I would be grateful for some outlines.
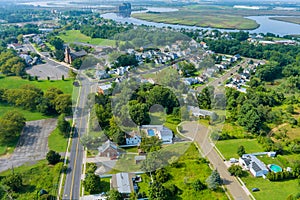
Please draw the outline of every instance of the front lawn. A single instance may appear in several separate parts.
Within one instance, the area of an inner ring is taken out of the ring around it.
[[[238,147],[242,145],[243,146],[245,147],[246,154],[247,153],[263,152],[264,151],[262,147],[257,141],[256,139],[233,139],[231,140],[227,140],[217,141],[216,144],[217,147],[226,159],[234,158],[238,158],[239,157],[237,153]]]

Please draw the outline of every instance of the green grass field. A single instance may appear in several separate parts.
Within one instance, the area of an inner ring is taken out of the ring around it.
[[[199,192],[194,191],[192,184],[195,180],[200,179],[203,184],[211,173],[211,170],[207,164],[199,162],[200,155],[196,147],[192,144],[187,150],[184,155],[179,158],[179,166],[175,167],[167,166],[166,169],[170,174],[170,179],[163,185],[166,187],[171,186],[169,185],[175,184],[179,189],[182,193],[177,195],[176,200],[203,199],[227,199],[227,196],[221,190],[213,191],[206,189]],[[142,176],[143,182],[139,183],[140,191],[138,192],[144,192],[148,195],[148,190],[150,179],[151,178],[144,174]]]
[[[217,147],[226,159],[234,158],[238,158],[237,150],[239,146],[243,145],[245,147],[246,153],[252,153],[259,152],[263,152],[263,150],[262,146],[258,143],[256,139],[232,139],[234,140],[229,140],[217,141],[216,145]]]
[[[275,20],[286,22],[298,24],[300,24],[300,17],[270,17],[270,19]]]
[[[67,43],[72,43],[76,42],[92,44],[92,45],[109,46],[115,46],[115,41],[113,40],[97,38],[92,38],[83,34],[78,30],[69,30],[67,31],[61,32],[59,35],[59,37]]]
[[[50,194],[56,196],[59,181],[60,171],[63,163],[56,164],[55,166],[48,166],[46,159],[37,163],[32,165],[33,164],[24,165],[20,167],[14,168],[14,173],[21,174],[23,181],[23,186],[18,193],[15,193],[16,195],[15,199],[25,200],[30,199],[36,199],[38,190],[39,191],[42,189],[46,190]],[[9,170],[1,173],[0,172],[0,177],[9,175],[13,171]],[[0,192],[0,198],[3,199],[4,194]],[[4,197],[6,199],[10,199],[5,197]]]
[[[28,84],[33,85],[43,90],[44,91],[48,89],[49,88],[54,87],[58,88],[67,94],[72,94],[73,90],[73,81],[68,79],[63,81],[63,80],[50,81],[46,80],[32,81],[26,80],[28,79],[23,79],[20,77],[12,76],[8,77],[0,76],[0,88],[5,88],[10,89],[19,88],[20,86]]]
[[[57,152],[65,152],[67,148],[68,140],[68,138],[64,138],[60,133],[58,129],[56,128],[50,135],[48,138],[48,146],[50,150],[53,150]]]
[[[242,178],[243,182],[246,184],[247,188],[251,191],[251,189],[256,187],[260,189],[260,191],[256,192],[252,192],[253,196],[258,200],[274,199],[287,199],[287,197],[291,194],[295,195],[300,192],[299,191],[299,187],[298,180],[291,180],[275,182],[272,182],[266,179],[261,178],[257,178],[250,176]]]
[[[210,27],[214,28],[233,29],[245,30],[246,29],[256,29],[259,25],[253,20],[248,19],[244,17],[243,13],[238,13],[231,8],[227,7],[210,6],[212,7],[204,6],[195,6],[193,7],[186,7],[182,8],[178,11],[173,12],[151,13],[138,13],[131,15],[134,17],[140,19],[162,23],[187,25],[192,26]]]
[[[11,111],[16,111],[22,113],[26,119],[26,121],[33,121],[37,120],[50,118],[54,116],[46,116],[41,113],[33,111],[25,110],[21,108],[8,105],[4,103],[0,103],[0,117],[2,117],[6,112]]]

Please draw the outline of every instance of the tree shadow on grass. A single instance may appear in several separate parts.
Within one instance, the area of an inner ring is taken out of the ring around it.
[[[24,185],[18,193],[21,194],[29,193],[33,193],[36,189],[36,186],[32,185]]]
[[[100,184],[101,192],[108,192],[110,189],[110,183],[109,182],[101,181],[100,180]]]

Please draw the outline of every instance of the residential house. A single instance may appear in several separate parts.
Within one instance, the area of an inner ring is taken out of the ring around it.
[[[152,137],[152,136],[156,136],[160,138],[158,139],[161,139],[163,144],[172,144],[173,142],[173,132],[169,129],[168,128],[163,126],[164,125],[142,125],[141,129],[146,131],[147,136]]]
[[[102,146],[98,148],[100,158],[101,157],[107,157],[111,159],[115,159],[118,158],[121,152],[120,150],[115,143],[110,141],[111,140],[107,140],[106,142],[102,144]]]
[[[18,51],[18,50],[22,49],[23,46],[21,44],[17,43],[11,43],[13,44],[8,44],[8,48],[13,49]]]
[[[137,186],[135,174],[131,173],[126,173],[122,172],[122,173],[113,174],[111,179],[110,182],[110,189],[113,190],[113,189],[118,191],[122,196],[124,198],[129,198],[130,194],[133,192],[137,192],[138,190],[138,186]]]
[[[110,75],[108,73],[107,74],[105,70],[100,70],[96,71],[96,75],[95,73],[97,79],[101,79],[99,80],[104,79],[110,78]]]
[[[245,154],[240,157],[239,159],[239,163],[243,166],[248,170],[250,171],[252,175],[256,177],[260,177],[266,175],[269,171],[263,162],[259,160],[256,156],[249,154]]]
[[[139,133],[135,131],[131,131],[133,132],[127,133],[125,134],[126,140],[126,145],[132,145],[137,146],[139,145],[141,141],[141,137]]]
[[[108,84],[104,85],[100,85],[99,84],[97,93],[100,94],[104,94],[104,95],[108,94],[110,89],[112,88],[112,84]]]
[[[215,75],[216,71],[216,69],[214,68],[207,68],[205,72],[204,71],[204,75],[206,75],[208,77],[213,77]]]
[[[31,56],[27,54],[20,54],[20,57],[24,59],[27,65],[31,64],[33,60]]]
[[[208,117],[214,115],[215,113],[211,111],[201,109],[198,107],[192,106],[188,106],[187,108],[188,110],[193,116],[198,117]]]
[[[184,78],[183,81],[186,85],[193,85],[199,83],[199,80],[196,78]]]

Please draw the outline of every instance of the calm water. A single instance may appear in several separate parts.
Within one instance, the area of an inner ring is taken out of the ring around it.
[[[300,34],[300,25],[295,24],[291,23],[278,21],[269,19],[270,16],[252,16],[246,18],[254,20],[259,24],[260,24],[260,27],[254,30],[249,30],[250,33],[266,33],[268,32],[276,34],[281,36],[291,34]],[[110,19],[114,20],[118,22],[125,23],[125,22],[140,25],[144,24],[145,25],[158,27],[160,28],[169,26],[170,27],[177,29],[183,28],[188,29],[199,29],[212,30],[212,28],[207,28],[194,26],[176,25],[161,23],[151,22],[144,20],[137,19],[132,17],[128,18],[123,18],[119,16],[118,16],[114,13],[106,13],[108,14],[103,14],[102,17],[106,19]],[[175,11],[175,10],[167,8],[148,8],[148,10],[162,12],[168,12]],[[239,30],[219,29],[216,30],[231,32],[235,32]],[[147,12],[145,11],[139,11],[142,12]]]

